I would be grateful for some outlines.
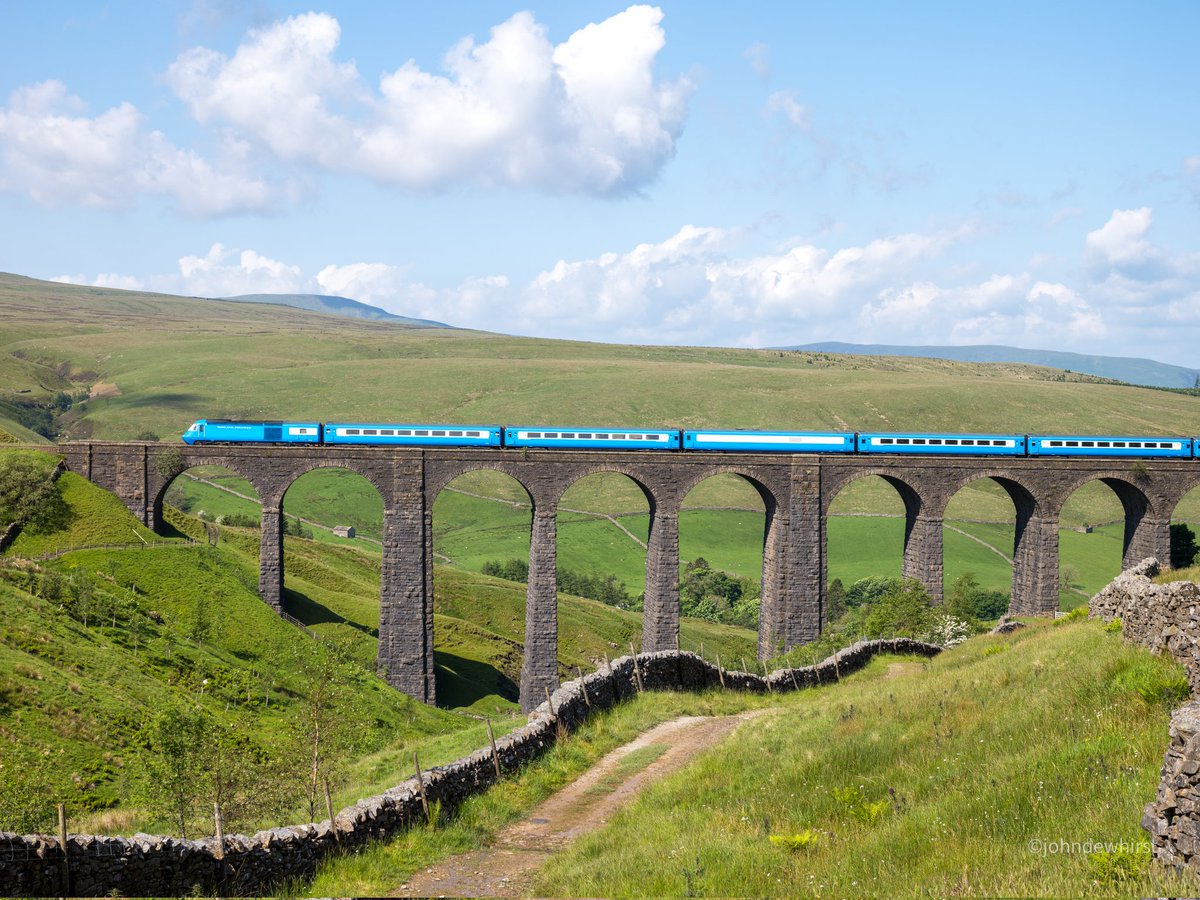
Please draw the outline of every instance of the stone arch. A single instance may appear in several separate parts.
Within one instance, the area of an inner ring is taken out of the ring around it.
[[[302,522],[302,513],[312,511],[303,507],[304,483],[311,489],[315,478],[317,484],[348,494],[356,500],[356,512],[323,523],[331,528],[335,525],[351,525],[355,527],[356,539],[369,537],[382,543],[385,514],[390,500],[380,486],[383,480],[376,472],[353,465],[353,459],[334,458],[314,460],[293,470],[280,496],[269,504],[264,504],[264,516],[278,517],[281,538],[292,524],[305,531],[320,529],[320,524]],[[281,556],[280,578],[282,607],[291,615],[308,624],[340,618],[362,631],[367,632],[377,628],[377,622],[366,618],[356,622],[327,608],[317,599],[298,590],[295,580],[288,588],[286,567]],[[373,586],[372,591],[379,594],[382,606],[382,588]],[[321,504],[326,498],[310,498]],[[293,552],[301,553],[299,546],[293,546]],[[323,472],[331,477],[319,478]]]
[[[1028,577],[1026,571],[1035,553],[1037,529],[1029,526],[1036,520],[1039,508],[1037,499],[1033,489],[1022,481],[1019,474],[1005,470],[986,468],[968,473],[949,484],[946,509],[948,517],[954,501],[964,489],[981,481],[989,481],[1001,488],[1013,508],[1011,549],[1012,557],[1005,557],[1010,571],[1006,592],[1009,596],[1009,610],[1014,609],[1014,601],[1020,593],[1020,586]],[[996,547],[967,532],[968,538],[973,538],[993,550],[1000,551]],[[943,523],[943,530],[953,527]]]
[[[599,514],[610,521],[588,523],[615,537],[626,556],[635,544],[639,549],[632,554],[640,559],[625,559],[625,575],[640,567],[644,573],[645,608],[642,641],[643,651],[678,649],[678,613],[673,614],[673,631],[671,610],[663,608],[673,603],[678,606],[677,572],[673,573],[674,579],[659,579],[652,548],[662,551],[663,537],[661,531],[666,527],[660,514],[658,499],[641,472],[626,466],[601,464],[573,475],[554,501],[557,516],[556,533],[561,539],[563,532],[562,514],[571,512],[566,506],[578,507],[580,498],[571,499],[572,492],[589,480],[606,479],[609,485],[606,494],[613,495],[614,479],[632,486],[630,505],[624,512],[648,517],[644,532],[637,523],[630,527],[618,521],[612,512]],[[562,570],[571,570],[570,558],[560,550],[555,559]],[[593,571],[591,575],[616,574],[610,570],[602,573]],[[617,529],[625,534],[616,536]],[[677,536],[675,557],[677,561]]]
[[[148,526],[157,533],[161,533],[164,527],[163,510],[166,494],[174,483],[189,470],[200,467],[217,467],[226,469],[250,483],[258,495],[258,502],[261,503],[265,488],[252,465],[244,465],[239,457],[210,457],[206,455],[190,454],[186,452],[180,455],[184,467],[168,477],[156,472],[152,483],[153,495],[151,500]]]
[[[524,708],[527,700],[536,696],[535,688],[527,683],[530,667],[539,674],[543,668],[552,670],[554,677],[552,688],[557,686],[557,659],[556,610],[549,610],[555,616],[553,633],[530,624],[531,613],[542,609],[538,590],[544,579],[534,558],[534,528],[539,497],[523,477],[519,467],[483,459],[476,461],[456,461],[452,465],[427,471],[423,531],[428,537],[429,545],[424,564],[425,595],[428,599],[426,637],[431,669],[435,656],[432,608],[435,588],[434,562],[435,552],[458,553],[452,546],[434,550],[435,528],[449,512],[446,507],[458,481],[482,473],[502,476],[507,486],[515,485],[515,489],[501,490],[494,500],[484,499],[489,493],[488,487],[470,486],[466,496],[457,499],[468,504],[501,504],[504,525],[529,536],[529,543],[520,549],[509,547],[498,561],[504,564],[510,555],[525,556],[529,561],[526,589],[524,637],[515,631],[502,636],[523,643],[521,672],[509,671],[504,666],[496,667],[496,678],[501,687],[513,686]],[[435,651],[440,658],[442,688],[450,687],[456,663],[463,662],[491,666],[487,660],[461,660],[448,657],[445,651]]]
[[[923,492],[915,480],[910,481],[897,475],[894,466],[873,465],[851,468],[835,474],[823,488],[821,500],[821,585],[826,588],[828,581],[828,525],[833,505],[840,494],[853,483],[876,475],[894,489],[904,509],[904,528],[902,542],[902,577],[920,579],[936,602],[940,602],[942,595],[943,566],[942,557],[942,515],[946,498],[939,493]]]
[[[789,520],[788,495],[784,486],[780,485],[772,472],[762,472],[751,467],[730,464],[710,466],[689,474],[679,485],[677,507],[680,511],[688,495],[702,484],[717,476],[732,475],[751,487],[758,496],[763,506],[762,561],[760,572],[760,600],[757,657],[764,660],[787,648],[787,579],[785,549]],[[678,623],[678,575],[679,559],[677,530],[674,557],[674,576],[676,580],[673,627],[677,647]]]
[[[1063,506],[1079,489],[1092,482],[1101,482],[1113,491],[1122,506],[1124,522],[1122,541],[1121,568],[1125,569],[1150,556],[1157,556],[1164,567],[1169,567],[1169,535],[1170,513],[1173,506],[1167,503],[1155,504],[1156,497],[1149,478],[1140,486],[1138,477],[1127,468],[1118,470],[1097,470],[1077,474],[1064,485],[1059,502],[1060,513]]]

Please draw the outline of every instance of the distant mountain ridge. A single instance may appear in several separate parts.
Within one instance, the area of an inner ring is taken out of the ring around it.
[[[271,294],[251,294],[220,298],[227,301],[267,304],[278,304],[311,311],[354,318],[384,320],[413,327],[450,328],[456,327],[441,322],[396,315],[388,312],[378,307],[348,298],[338,296],[309,294]]]
[[[969,362],[996,363],[1017,363],[1045,366],[1114,379],[1132,384],[1174,388],[1192,388],[1197,386],[1200,370],[1163,363],[1150,359],[1090,355],[1061,351],[1027,349],[1000,345],[916,346],[874,344],[857,344],[829,341],[769,349],[837,353],[855,355],[919,357]]]

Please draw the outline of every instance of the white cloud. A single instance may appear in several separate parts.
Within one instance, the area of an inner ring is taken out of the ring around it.
[[[807,109],[796,100],[794,92],[788,91],[777,91],[768,96],[767,109],[770,114],[781,114],[796,128],[807,131],[811,126]]]
[[[1145,239],[1153,220],[1151,208],[1144,207],[1136,210],[1115,210],[1109,220],[1101,228],[1088,233],[1085,244],[1088,261],[1094,266],[1119,269],[1124,267],[1141,265],[1151,260],[1155,255],[1153,248]]]
[[[748,61],[758,77],[764,81],[769,81],[773,75],[772,70],[769,46],[762,42],[757,42],[749,47],[744,51],[743,56]]]
[[[280,199],[280,190],[266,181],[247,174],[235,166],[217,166],[193,152],[178,148],[161,133],[147,128],[145,117],[132,105],[126,102],[90,118],[81,100],[69,94],[65,85],[53,80],[20,88],[11,95],[8,106],[0,109],[0,190],[23,194],[39,204],[54,207],[74,205],[111,210],[133,207],[142,193],[168,197],[183,213],[205,216],[271,208]]]
[[[64,275],[55,277],[49,280],[61,283],[76,284],[135,291],[146,290],[146,285],[142,280],[134,276],[122,275],[115,273],[102,273],[93,277],[81,275],[73,276]]]
[[[443,57],[444,75],[423,71],[413,60],[381,77],[377,91],[367,87],[354,65],[333,59],[341,36],[339,22],[327,14],[307,13],[250,32],[231,58],[205,47],[184,52],[168,70],[168,82],[201,124],[226,123],[242,136],[260,143],[280,159],[329,171],[358,174],[400,189],[427,190],[469,183],[603,194],[635,189],[651,180],[671,157],[685,121],[691,85],[685,78],[665,83],[654,78],[654,62],[665,41],[659,8],[632,6],[602,22],[585,26],[556,47],[530,13],[522,12],[493,28],[486,43],[464,38]]]
[[[1194,155],[1186,158],[1184,162],[1184,171],[1189,176],[1200,175],[1200,155]]]
[[[354,263],[346,265],[328,265],[315,275],[315,280],[324,294],[348,297],[362,302],[381,305],[397,296],[403,285],[403,269],[382,263]]]
[[[904,287],[886,289],[858,315],[858,325],[871,339],[892,343],[997,343],[1041,347],[1061,342],[1078,346],[1080,342],[1105,337],[1107,330],[1101,314],[1072,289],[1062,284],[1032,280],[1028,274],[994,276],[979,284],[945,287],[929,282],[917,282]]]

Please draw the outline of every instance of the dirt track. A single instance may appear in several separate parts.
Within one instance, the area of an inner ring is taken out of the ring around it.
[[[631,742],[609,753],[584,775],[542,803],[524,819],[501,831],[492,847],[453,857],[415,874],[390,895],[400,897],[527,897],[535,874],[549,856],[586,833],[603,826],[616,811],[648,785],[685,765],[693,756],[719,742],[747,720],[764,712],[758,709],[727,717],[684,717],[660,724]],[[661,751],[648,765],[631,772],[623,772],[622,764],[630,754],[645,748],[648,755]]]

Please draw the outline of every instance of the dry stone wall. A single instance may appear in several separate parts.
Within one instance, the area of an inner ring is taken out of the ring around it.
[[[1089,617],[1110,621],[1120,619],[1125,637],[1156,652],[1168,654],[1185,666],[1193,697],[1200,696],[1200,587],[1191,582],[1177,582],[1165,585],[1154,584],[1150,579],[1159,573],[1159,563],[1150,557],[1120,575],[1089,602]],[[1142,825],[1151,837],[1153,857],[1163,863],[1200,872],[1200,700],[1193,700],[1173,712],[1168,743],[1156,798],[1145,807]]]
[[[181,896],[195,893],[243,896],[265,895],[288,879],[311,877],[323,857],[390,836],[424,819],[420,790],[415,777],[377,796],[362,800],[338,813],[333,820],[261,831],[252,836],[228,835],[220,847],[215,839],[189,840],[139,834],[131,838],[68,834],[65,849],[57,837],[0,833],[0,896]],[[775,671],[767,676],[721,669],[690,652],[664,651],[617,659],[608,667],[563,684],[529,715],[527,724],[495,741],[502,771],[511,773],[536,758],[553,744],[561,728],[569,732],[582,724],[591,713],[609,708],[643,690],[699,690],[717,688],[754,692],[784,692],[829,683],[865,666],[876,653],[901,653],[932,657],[941,651],[938,646],[908,639],[862,641],[813,666]],[[481,748],[464,758],[421,775],[427,797],[449,811],[498,780],[490,748]]]

